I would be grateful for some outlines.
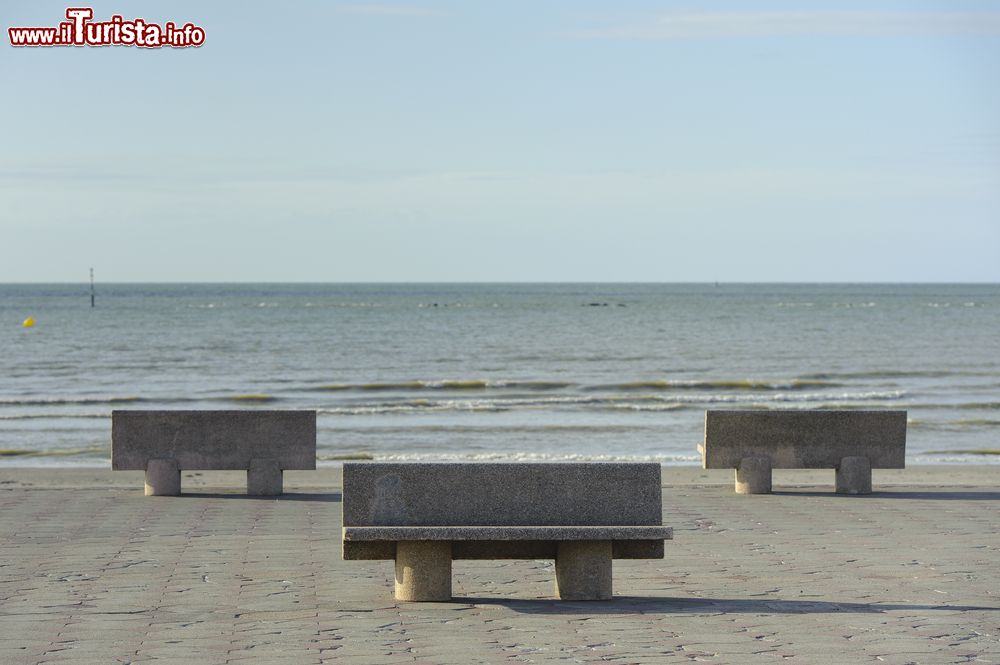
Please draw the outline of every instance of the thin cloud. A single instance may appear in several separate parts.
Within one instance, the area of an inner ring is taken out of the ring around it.
[[[963,34],[1000,35],[1000,12],[893,12],[871,11],[794,11],[790,12],[713,12],[697,13],[677,12],[658,15],[643,23],[578,32],[576,36],[584,38],[674,40],[734,37],[759,37],[805,35],[879,36],[929,34]]]
[[[414,17],[434,15],[438,13],[434,10],[420,7],[403,5],[392,5],[370,4],[357,4],[337,5],[336,10],[341,13],[390,17]]]

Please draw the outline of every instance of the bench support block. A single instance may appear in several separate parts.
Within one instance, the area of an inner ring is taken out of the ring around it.
[[[844,457],[836,470],[836,493],[857,495],[862,494],[870,494],[872,490],[872,474],[870,460],[866,457]]]
[[[283,488],[283,475],[279,460],[267,458],[253,458],[250,463],[247,473],[247,494],[253,496],[274,496],[282,494]]]
[[[563,541],[558,543],[555,565],[556,571],[556,594],[561,600],[607,600],[612,598],[612,541]]]
[[[735,491],[739,494],[767,494],[772,492],[772,465],[769,457],[744,457],[735,471]]]
[[[181,486],[181,479],[180,470],[175,459],[150,459],[145,470],[145,487],[144,492],[146,496],[174,496],[180,494]]]
[[[401,541],[396,544],[395,573],[395,599],[402,601],[450,601],[452,593],[451,580],[452,554],[450,541]]]

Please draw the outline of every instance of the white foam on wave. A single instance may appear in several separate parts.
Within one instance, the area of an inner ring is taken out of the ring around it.
[[[318,408],[318,413],[326,415],[367,415],[401,413],[419,413],[449,411],[503,411],[515,409],[540,409],[566,407],[642,411],[674,411],[693,405],[734,404],[749,405],[754,408],[768,408],[779,403],[784,408],[794,408],[797,404],[813,406],[817,403],[850,405],[857,402],[896,401],[907,395],[903,390],[891,391],[870,391],[854,393],[778,393],[767,395],[755,395],[751,398],[744,394],[671,395],[551,396],[535,398],[453,399],[422,399],[397,402],[379,402]]]
[[[18,414],[8,414],[0,415],[0,421],[36,420],[41,419],[56,419],[60,420],[69,419],[106,419],[110,417],[109,413],[22,413]]]

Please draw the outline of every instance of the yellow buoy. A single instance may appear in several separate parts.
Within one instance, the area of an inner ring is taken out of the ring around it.
[[[35,320],[30,316],[22,322],[22,326],[25,328],[30,328],[34,327],[35,323]]]

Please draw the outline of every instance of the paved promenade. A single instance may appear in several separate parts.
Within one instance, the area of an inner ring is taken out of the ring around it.
[[[143,497],[141,472],[0,469],[0,664],[9,665],[48,663],[100,664],[161,662],[187,665],[219,663],[547,663],[552,662],[794,664],[1000,663],[1000,467],[923,467],[875,473],[875,494],[863,498],[833,495],[833,472],[775,472],[775,495],[739,496],[732,492],[732,472],[664,467],[664,523],[676,529],[663,560],[614,562],[616,599],[606,602],[559,602],[552,599],[553,565],[544,561],[458,561],[454,567],[455,602],[398,604],[392,598],[392,562],[343,562],[340,557],[340,478],[337,469],[286,473],[286,495],[273,500],[240,496],[245,473],[184,474],[184,497]]]

